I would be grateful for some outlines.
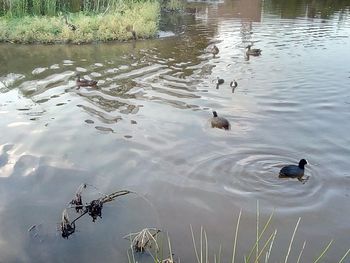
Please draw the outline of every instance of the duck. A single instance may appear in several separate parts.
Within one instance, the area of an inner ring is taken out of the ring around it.
[[[219,118],[216,111],[213,111],[213,116],[210,121],[211,121],[211,124],[212,128],[216,128],[228,130],[230,129],[230,124],[229,122],[226,118],[220,117]]]
[[[238,86],[238,82],[237,84],[236,80],[234,80],[230,82],[230,87],[234,89]]]
[[[215,44],[211,49],[211,53],[212,53],[214,57],[219,53],[219,49]]]
[[[309,163],[305,160],[307,159],[301,159],[298,165],[289,165],[285,166],[280,170],[279,174],[279,178],[296,178],[301,182],[305,181],[307,179],[302,179],[302,178],[304,175],[305,165],[307,165]]]
[[[224,79],[222,79],[218,77],[217,76],[216,85],[216,89],[220,88],[219,87],[220,84],[221,86],[224,82]]]
[[[134,31],[134,26],[132,25],[127,25],[126,27],[126,31],[129,32],[131,32],[132,36],[133,41],[134,40],[137,40],[137,35],[135,29]]]
[[[248,45],[246,48],[246,55],[258,56],[261,55],[262,50],[260,49],[251,49],[252,45]]]
[[[97,86],[97,81],[95,80],[88,80],[83,78],[82,79],[78,73],[76,76],[77,77],[76,79],[76,83],[78,87],[83,87],[90,86],[94,87]]]
[[[239,84],[235,81],[237,80],[234,80],[230,82],[230,87],[232,88],[232,92],[233,94],[235,90],[238,85]]]
[[[69,29],[73,30],[71,31],[76,31],[77,30],[77,26],[75,26],[75,25],[68,22],[68,19],[66,15],[65,18],[65,22]]]

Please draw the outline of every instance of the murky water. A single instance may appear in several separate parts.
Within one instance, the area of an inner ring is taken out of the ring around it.
[[[0,49],[0,125],[1,129],[0,146],[0,262],[126,262],[128,241],[121,238],[126,234],[154,226],[168,231],[172,241],[173,252],[184,262],[196,262],[189,227],[192,223],[197,236],[201,225],[206,229],[212,254],[223,246],[223,255],[230,258],[233,234],[239,211],[243,210],[238,250],[240,260],[247,253],[255,237],[256,203],[258,199],[262,221],[275,209],[273,227],[279,229],[270,262],[283,262],[297,218],[302,218],[290,257],[295,262],[303,242],[307,240],[302,262],[311,262],[331,239],[335,241],[324,262],[337,262],[350,246],[348,219],[350,215],[349,194],[350,118],[350,14],[348,1],[230,1],[211,3],[189,3],[186,15],[165,16],[162,21],[163,38],[133,43],[115,43],[80,46],[20,46],[1,44]],[[146,197],[153,205],[138,196],[125,196],[104,207],[102,219],[93,224],[88,217],[77,223],[78,232],[67,240],[62,239],[56,229],[62,211],[79,185],[84,182],[95,185],[101,191],[107,193],[122,189],[133,190]],[[303,157],[309,161],[305,174],[311,177],[306,183],[278,178],[278,171],[285,164],[298,162]],[[211,129],[208,121],[214,109],[231,122],[231,131]],[[84,77],[98,80],[98,88],[76,87],[75,76],[78,71]],[[245,57],[245,46],[251,42],[263,51],[260,57]],[[215,43],[221,52],[215,57],[206,51]],[[217,90],[214,82],[218,76],[226,80]],[[37,235],[26,231],[34,224],[38,224]],[[239,85],[233,93],[229,84],[235,78]],[[143,255],[145,261],[152,259]]]

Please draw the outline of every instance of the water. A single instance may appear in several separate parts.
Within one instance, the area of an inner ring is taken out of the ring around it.
[[[169,232],[174,253],[183,261],[196,262],[189,229],[191,223],[198,238],[201,225],[208,233],[211,258],[223,246],[223,256],[230,258],[233,234],[239,211],[243,211],[237,254],[240,261],[254,242],[256,223],[256,204],[259,199],[261,229],[271,212],[275,210],[273,225],[278,231],[270,262],[283,262],[297,218],[302,217],[290,257],[295,262],[305,239],[307,243],[303,256],[304,262],[311,262],[332,238],[336,241],[326,255],[325,262],[337,262],[349,247],[349,166],[350,68],[350,26],[349,3],[345,1],[226,1],[210,3],[188,3],[187,15],[163,16],[161,38],[133,43],[113,43],[94,45],[23,46],[2,44],[0,50],[0,128],[0,181],[0,262],[127,262],[126,250],[130,243],[121,237],[146,227],[158,227]],[[104,193],[125,189],[134,190],[151,202],[137,196],[124,196],[104,207],[103,218],[92,224],[90,217],[77,222],[78,231],[68,240],[63,240],[55,229],[62,211],[79,185],[84,182],[94,185]],[[310,178],[306,183],[278,178],[278,171],[284,164],[297,162],[304,157],[310,162],[305,172]],[[211,129],[209,123],[212,109],[231,122],[231,131]],[[98,81],[98,88],[75,87],[75,72]],[[245,46],[251,42],[263,51],[260,57],[245,58]],[[221,52],[215,58],[207,51],[215,43]],[[214,82],[218,75],[226,82],[217,89]],[[233,94],[229,84],[234,78],[239,85]],[[35,233],[26,231],[34,224],[38,225]],[[143,256],[141,260],[148,261],[151,257]]]

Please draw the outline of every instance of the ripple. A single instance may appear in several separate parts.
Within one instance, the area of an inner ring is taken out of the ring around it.
[[[274,208],[282,210],[291,210],[310,209],[313,207],[321,205],[328,197],[327,193],[329,189],[326,177],[330,172],[325,167],[311,163],[305,167],[305,175],[310,179],[304,184],[300,183],[297,179],[283,179],[278,177],[279,172],[282,167],[287,164],[296,164],[303,156],[298,157],[287,150],[278,148],[263,148],[258,150],[251,150],[239,149],[234,153],[210,157],[194,166],[188,176],[192,180],[209,189],[215,187],[219,192],[224,191],[234,197],[237,202],[244,202],[248,199],[257,200],[266,200]]]

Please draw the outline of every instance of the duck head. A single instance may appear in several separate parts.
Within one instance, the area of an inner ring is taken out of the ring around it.
[[[218,117],[217,112],[215,111],[213,111],[213,115],[214,117]]]
[[[304,159],[301,159],[299,162],[298,166],[300,166],[298,167],[304,169],[304,166],[309,163]]]

